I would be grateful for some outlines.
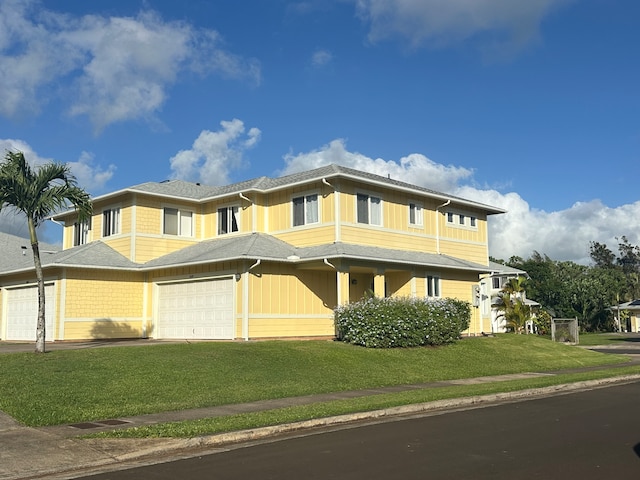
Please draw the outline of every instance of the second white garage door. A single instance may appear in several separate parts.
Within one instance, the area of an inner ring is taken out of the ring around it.
[[[234,302],[233,297],[234,281],[230,278],[158,284],[157,332],[153,335],[157,338],[176,339],[231,339],[235,338],[234,325]]]

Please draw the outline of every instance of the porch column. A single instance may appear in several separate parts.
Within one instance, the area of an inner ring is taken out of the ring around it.
[[[337,288],[337,302],[338,306],[343,305],[349,303],[349,271],[336,270]]]
[[[385,298],[385,281],[384,270],[378,270],[374,277],[374,293],[376,297]]]

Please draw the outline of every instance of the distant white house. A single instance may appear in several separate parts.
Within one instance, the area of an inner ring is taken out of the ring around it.
[[[614,317],[615,324],[618,331],[629,332],[640,332],[640,299],[638,299],[611,307]],[[624,315],[625,311],[629,315]]]
[[[503,333],[507,331],[505,318],[499,316],[500,314],[497,308],[500,302],[499,294],[504,286],[508,283],[510,279],[521,277],[529,278],[527,272],[502,264],[490,261],[489,264],[492,273],[481,280],[480,284],[481,296],[481,307],[485,316],[490,316],[491,333]],[[526,292],[522,292],[519,296],[524,302],[534,310],[541,305],[532,300],[526,298]],[[533,322],[528,322],[526,328],[528,333],[535,333],[535,326]]]

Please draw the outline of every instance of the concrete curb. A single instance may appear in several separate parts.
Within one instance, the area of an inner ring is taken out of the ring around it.
[[[65,451],[81,454],[83,461],[71,466],[53,468],[17,475],[0,475],[2,480],[18,480],[44,478],[51,480],[66,479],[182,459],[241,447],[269,439],[274,441],[295,434],[310,434],[334,427],[344,428],[361,423],[375,423],[391,421],[400,417],[410,418],[414,416],[445,413],[457,410],[477,408],[509,402],[523,401],[540,397],[566,394],[632,382],[640,380],[640,373],[580,382],[494,394],[449,399],[401,406],[378,410],[335,416],[226,433],[183,439],[160,438],[146,439],[59,439]]]
[[[201,437],[192,440],[197,440],[196,446],[210,446],[215,447],[258,440],[303,430],[308,430],[372,420],[391,419],[400,416],[407,416],[418,415],[429,412],[446,411],[484,406],[490,404],[529,399],[545,396],[571,393],[587,389],[601,388],[614,384],[629,383],[640,379],[640,374],[629,375],[543,387],[503,393],[457,398],[395,407],[379,410],[315,419],[274,426]]]

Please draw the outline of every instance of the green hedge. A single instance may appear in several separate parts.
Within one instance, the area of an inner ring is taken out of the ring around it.
[[[335,321],[338,340],[367,347],[376,348],[410,347],[428,345],[440,345],[453,342],[460,338],[461,332],[469,328],[470,318],[470,303],[454,299],[426,299],[403,297],[395,297],[385,298],[371,297],[339,307],[335,311]]]

